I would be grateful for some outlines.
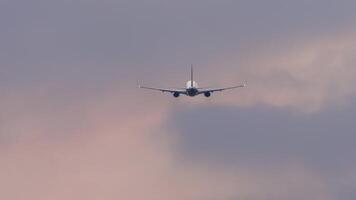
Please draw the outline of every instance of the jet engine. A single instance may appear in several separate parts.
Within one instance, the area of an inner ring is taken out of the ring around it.
[[[204,95],[206,97],[210,97],[211,96],[211,92],[205,92]]]
[[[179,92],[174,92],[173,95],[176,99],[177,98],[180,96]]]

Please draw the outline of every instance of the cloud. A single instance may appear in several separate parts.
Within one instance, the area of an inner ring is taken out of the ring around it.
[[[232,199],[236,198],[253,199],[279,199],[305,197],[317,199],[326,199],[330,196],[321,177],[309,169],[304,168],[302,164],[296,163],[279,167],[280,171],[275,168],[257,169],[236,166],[208,164],[198,160],[192,161],[180,156],[177,148],[180,144],[179,139],[167,132],[172,131],[163,127],[167,116],[171,115],[169,106],[161,102],[149,101],[143,107],[139,104],[149,99],[128,98],[108,92],[106,96],[86,99],[66,106],[60,105],[56,108],[51,107],[57,102],[55,97],[45,97],[32,93],[21,96],[27,100],[22,107],[17,107],[21,101],[10,101],[6,104],[1,104],[2,108],[11,107],[6,113],[15,115],[6,118],[4,130],[6,135],[15,135],[15,139],[1,145],[0,157],[0,174],[2,178],[0,182],[1,192],[0,197],[6,199],[87,199],[153,199],[157,200],[164,199]]]
[[[127,77],[122,81],[106,83],[93,89],[70,83],[70,87],[60,81],[48,85],[32,84],[17,88],[11,88],[8,93],[2,94],[1,111],[1,146],[0,161],[5,164],[0,166],[0,185],[4,190],[0,197],[6,199],[96,199],[100,198],[109,199],[208,199],[336,199],[337,193],[344,190],[330,191],[331,185],[328,179],[302,161],[285,164],[278,162],[260,168],[253,164],[247,166],[240,163],[219,163],[207,162],[202,159],[191,160],[179,151],[183,144],[180,137],[170,132],[178,131],[166,126],[167,119],[177,111],[171,108],[190,100],[167,101],[160,93],[150,95],[134,89],[134,84],[128,82]],[[278,107],[290,107],[307,111],[316,111],[328,105],[341,103],[355,91],[351,88],[354,70],[349,67],[352,63],[352,37],[334,36],[326,39],[312,40],[295,45],[278,47],[275,52],[265,50],[252,54],[247,54],[246,60],[240,61],[225,55],[215,63],[228,67],[227,71],[216,72],[216,68],[202,70],[205,76],[217,78],[213,83],[237,82],[246,77],[249,82],[249,87],[238,92],[227,93],[215,99],[220,103],[242,106],[252,106],[258,104],[272,105]],[[330,87],[337,89],[330,100]],[[227,72],[237,72],[238,78],[232,74]],[[201,125],[210,121],[205,119]],[[351,189],[353,184],[347,184]]]
[[[264,43],[265,47],[258,46],[253,48],[251,52],[246,51],[237,57],[233,53],[229,53],[211,66],[211,70],[218,74],[220,78],[220,82],[234,82],[246,79],[249,83],[249,87],[240,92],[235,92],[236,95],[224,98],[220,98],[221,102],[236,105],[246,105],[265,104],[280,107],[290,107],[294,109],[305,111],[317,111],[331,105],[338,105],[350,102],[347,100],[355,94],[355,88],[354,88],[356,72],[355,64],[356,46],[354,31],[346,31],[346,32],[315,37],[298,37],[280,41],[275,44]],[[212,66],[226,66],[229,73],[225,71],[216,72],[216,67]]]
[[[279,166],[280,164],[292,162],[300,162],[313,169],[317,169],[328,178],[330,174],[352,168],[356,162],[353,155],[355,150],[353,142],[356,139],[354,134],[355,128],[353,121],[356,115],[355,108],[336,109],[310,114],[298,114],[292,113],[285,109],[275,109],[262,106],[251,108],[237,108],[233,106],[223,106],[217,107],[203,106],[201,107],[197,106],[186,108],[182,107],[177,108],[180,112],[172,116],[167,124],[170,124],[171,129],[177,129],[177,133],[182,141],[178,148],[187,158],[194,160],[198,159],[203,160],[207,160],[216,163],[235,164],[251,166],[268,165]]]
[[[1,7],[2,37],[1,55],[0,136],[0,199],[149,199],[250,199],[336,199],[334,195],[354,187],[347,182],[347,189],[331,190],[327,179],[317,170],[308,168],[303,161],[285,164],[274,163],[269,166],[244,165],[240,163],[216,163],[190,159],[179,151],[184,142],[166,124],[169,117],[180,111],[172,109],[181,104],[201,103],[201,100],[167,100],[163,95],[134,90],[137,75],[148,81],[170,86],[186,78],[187,64],[197,63],[197,78],[218,84],[232,84],[247,79],[250,87],[239,91],[228,93],[207,101],[212,107],[215,101],[236,106],[272,105],[280,108],[291,107],[296,110],[315,111],[344,102],[355,93],[352,87],[354,77],[353,62],[354,42],[353,31],[343,34],[332,34],[330,30],[339,29],[338,25],[354,21],[353,3],[338,3],[319,9],[324,2],[302,3],[294,1],[283,4],[278,1],[264,3],[256,1],[243,2],[237,1],[193,1],[168,3],[161,1],[150,2],[109,0],[101,2],[85,1],[8,1]],[[290,34],[302,33],[311,35],[297,38],[292,43]],[[318,38],[325,31],[328,37]],[[272,36],[274,43],[268,43]],[[223,66],[221,71],[215,66]],[[337,13],[336,17],[328,13]]]

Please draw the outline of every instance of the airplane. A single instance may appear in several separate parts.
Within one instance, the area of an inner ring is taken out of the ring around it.
[[[192,64],[191,69],[190,80],[186,83],[186,87],[184,88],[167,89],[163,88],[146,87],[139,84],[138,87],[141,88],[151,90],[162,91],[160,92],[166,93],[164,92],[172,93],[175,98],[177,98],[181,95],[185,95],[190,97],[194,97],[199,95],[203,93],[205,97],[210,97],[212,93],[217,92],[221,92],[221,91],[233,89],[238,88],[246,87],[247,86],[246,82],[241,85],[234,86],[230,87],[218,88],[199,88],[197,82],[194,81],[193,65]]]

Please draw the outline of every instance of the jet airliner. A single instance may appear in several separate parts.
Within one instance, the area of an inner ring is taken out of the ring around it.
[[[238,88],[247,87],[246,83],[239,85],[230,87],[218,88],[199,88],[197,82],[194,81],[193,66],[191,66],[191,73],[190,80],[186,83],[186,87],[184,88],[167,89],[163,88],[145,87],[147,86],[138,85],[139,89],[140,88],[159,91],[164,92],[172,93],[175,98],[179,97],[180,95],[184,95],[192,97],[194,97],[203,93],[205,97],[210,97],[212,93],[227,90]]]

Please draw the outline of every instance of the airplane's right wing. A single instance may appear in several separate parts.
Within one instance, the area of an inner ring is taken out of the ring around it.
[[[237,88],[246,87],[247,85],[245,82],[244,84],[231,87],[218,88],[206,89],[201,89],[199,90],[199,94],[205,93],[208,92],[212,92],[210,93],[214,92],[228,90]]]

